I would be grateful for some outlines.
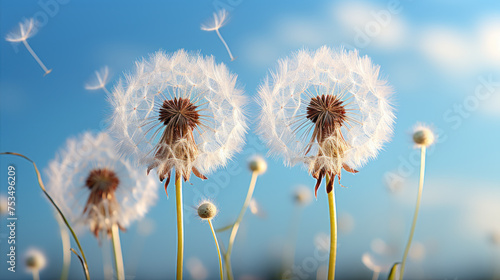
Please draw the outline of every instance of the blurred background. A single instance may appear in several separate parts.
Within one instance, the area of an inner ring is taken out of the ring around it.
[[[247,159],[254,154],[266,155],[267,149],[254,133],[258,109],[253,101],[259,84],[280,59],[299,49],[315,49],[323,45],[336,48],[357,49],[381,67],[381,76],[389,81],[395,91],[396,123],[394,137],[376,159],[371,161],[356,174],[344,174],[342,182],[346,187],[335,186],[340,226],[337,259],[338,279],[372,278],[372,272],[361,260],[366,252],[380,269],[380,278],[386,278],[389,266],[401,259],[409,232],[417,194],[420,153],[411,142],[411,127],[420,122],[430,124],[439,136],[437,143],[428,150],[424,193],[413,245],[405,275],[410,279],[499,279],[500,255],[500,148],[500,1],[414,1],[398,0],[376,1],[265,1],[232,0],[178,1],[75,1],[67,0],[5,1],[0,3],[0,34],[3,38],[25,18],[35,17],[41,25],[37,34],[27,41],[52,72],[47,77],[23,45],[0,40],[0,151],[18,152],[30,156],[43,171],[67,138],[87,131],[102,132],[112,111],[103,90],[88,91],[83,86],[103,65],[110,68],[109,90],[126,73],[132,71],[136,60],[158,50],[172,52],[181,48],[213,56],[235,73],[252,102],[248,107],[250,128],[245,149],[226,168],[217,171],[204,182],[194,177],[184,189],[184,203],[191,208],[208,196],[221,211],[214,221],[215,227],[222,227],[234,221],[244,201],[251,175],[247,167]],[[294,190],[301,185],[313,190],[315,181],[302,166],[285,167],[280,159],[267,158],[269,169],[258,179],[254,197],[257,204],[257,215],[248,210],[237,237],[232,258],[236,279],[275,279],[282,266],[285,246],[296,246],[295,265],[298,279],[324,279],[326,261],[323,245],[328,239],[329,227],[327,197],[323,186],[310,204],[300,207],[294,201]],[[17,170],[17,273],[7,272],[7,220],[3,215],[0,224],[0,278],[5,279],[31,279],[22,262],[25,251],[37,247],[47,258],[47,267],[40,272],[42,279],[58,278],[62,265],[61,240],[52,207],[39,189],[33,167],[25,161],[9,156],[1,156],[0,194],[7,196],[7,165],[14,164]],[[144,219],[131,225],[121,236],[127,279],[171,279],[175,276],[176,238],[174,197],[167,198],[159,187],[159,198]],[[185,212],[185,279],[216,279],[219,273],[216,252],[208,224],[198,219],[194,210]],[[80,230],[80,238],[88,259],[92,279],[103,278],[102,251],[97,241],[88,230]],[[223,8],[229,12],[230,22],[220,30],[236,59],[232,61],[215,33],[200,30],[200,25],[211,19],[213,12]],[[80,264],[73,256],[69,279],[83,279]],[[227,246],[227,231],[218,238]]]

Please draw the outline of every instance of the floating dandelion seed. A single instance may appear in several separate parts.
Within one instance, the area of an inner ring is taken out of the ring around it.
[[[305,206],[309,204],[312,200],[312,193],[310,189],[308,187],[304,186],[300,186],[296,188],[293,195],[295,203],[296,203],[300,206]]]
[[[37,31],[37,22],[32,18],[26,19],[22,22],[19,23],[19,30],[13,31],[7,34],[5,39],[10,42],[15,43],[23,42],[24,45],[33,57],[45,72],[44,76],[48,74],[53,70],[47,68],[33,50],[28,43],[27,39],[35,35]]]
[[[106,85],[109,81],[109,69],[106,65],[104,67],[95,72],[95,78],[91,79],[88,83],[85,84],[85,89],[90,90],[96,90],[101,89],[107,93],[108,95],[112,94],[107,90]]]
[[[236,59],[232,54],[227,44],[221,35],[219,31],[219,29],[227,23],[228,17],[228,13],[225,9],[221,9],[217,13],[213,13],[213,20],[201,25],[201,29],[205,31],[215,31],[227,50],[232,62]]]
[[[206,174],[226,164],[231,157],[242,148],[246,126],[242,109],[245,100],[240,89],[236,85],[237,77],[229,72],[224,64],[215,64],[213,57],[202,57],[196,54],[192,55],[183,50],[170,54],[157,52],[149,59],[136,63],[136,71],[116,86],[110,99],[114,108],[111,129],[119,140],[122,153],[138,158],[140,163],[147,166],[147,173],[155,168],[160,181],[164,181],[165,192],[171,177],[171,171],[175,168],[176,199],[178,240],[177,257],[177,278],[182,279],[184,241],[183,236],[182,179],[188,181],[192,172],[201,179],[207,179]]]
[[[283,156],[285,164],[292,165],[305,162],[309,172],[316,180],[315,196],[323,178],[325,178],[329,204],[331,231],[331,244],[328,279],[333,279],[335,270],[337,228],[333,184],[336,176],[340,182],[342,169],[353,174],[370,159],[376,157],[383,144],[388,141],[391,135],[394,116],[388,99],[393,92],[384,80],[379,80],[379,67],[372,64],[368,57],[359,57],[358,51],[343,51],[336,52],[325,46],[313,52],[301,50],[291,57],[280,61],[278,70],[265,79],[259,90],[260,104],[262,108],[260,124],[260,134],[271,149],[272,154]]]
[[[187,269],[192,279],[199,280],[204,280],[208,278],[208,272],[204,265],[203,264],[200,259],[193,257],[187,260]]]
[[[33,275],[33,279],[35,280],[39,280],[39,271],[45,268],[47,262],[45,257],[43,253],[40,251],[36,249],[31,249],[26,253],[25,264],[27,268]]]

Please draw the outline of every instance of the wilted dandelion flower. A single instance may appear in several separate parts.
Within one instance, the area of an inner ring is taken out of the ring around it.
[[[27,49],[33,57],[45,72],[45,75],[49,74],[52,70],[47,68],[33,50],[28,43],[27,39],[35,35],[37,31],[37,22],[33,18],[27,19],[19,23],[19,30],[13,31],[7,34],[5,40],[14,43],[24,42],[23,43]]]
[[[65,147],[61,149],[56,158],[49,164],[49,168],[46,173],[49,179],[48,190],[63,212],[74,223],[87,226],[96,237],[103,233],[110,235],[112,225],[116,224],[123,230],[132,222],[144,216],[150,206],[154,204],[156,200],[157,184],[152,176],[147,176],[128,161],[121,158],[115,148],[116,144],[106,133],[100,133],[96,135],[87,132],[77,138],[68,139]]]
[[[88,82],[85,85],[85,89],[90,90],[96,90],[101,89],[107,93],[108,94],[112,94],[107,90],[106,85],[109,81],[109,67],[105,66],[103,67],[97,71],[95,71],[95,78],[93,78]]]
[[[147,165],[147,172],[156,168],[160,181],[165,179],[165,191],[171,177],[172,168],[176,168],[176,177],[182,176],[185,181],[189,179],[192,171],[200,179],[206,179],[206,174],[223,165],[242,147],[246,128],[242,107],[245,100],[240,89],[236,85],[236,75],[230,73],[224,64],[215,64],[213,57],[203,57],[180,50],[171,54],[157,52],[148,59],[136,63],[136,71],[116,86],[111,98],[114,109],[111,129],[120,141],[121,149],[125,154],[131,154],[139,159],[140,163]]]
[[[213,20],[201,25],[201,29],[205,31],[215,31],[220,39],[224,45],[232,61],[236,60],[235,59],[232,54],[227,44],[221,35],[219,31],[219,29],[227,23],[228,17],[228,13],[225,9],[221,9],[217,13],[213,13]]]
[[[308,170],[317,181],[315,189],[316,194],[323,177],[328,175],[332,178],[327,186],[328,194],[332,189],[335,175],[340,179],[342,169],[353,173],[370,159],[376,157],[383,144],[389,140],[394,120],[393,110],[389,102],[392,90],[385,81],[379,79],[379,67],[372,64],[368,57],[360,57],[357,51],[349,51],[341,50],[336,52],[326,46],[312,52],[303,50],[279,62],[278,70],[265,79],[259,90],[260,101],[262,108],[260,124],[260,133],[271,149],[271,153],[283,156],[286,164],[293,165],[302,162],[306,164]]]

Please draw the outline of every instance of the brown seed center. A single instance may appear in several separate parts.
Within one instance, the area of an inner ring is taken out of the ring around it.
[[[197,110],[198,106],[194,105],[189,99],[185,98],[175,98],[172,100],[165,100],[162,106],[159,111],[159,116],[158,120],[162,122],[167,126],[173,126],[179,127],[185,129],[189,128],[192,130],[200,124],[200,115]]]
[[[91,193],[102,194],[106,195],[114,193],[117,188],[119,184],[119,180],[114,171],[104,168],[99,169],[93,169],[90,173],[86,180],[85,185],[90,189]]]
[[[323,95],[312,98],[307,108],[307,118],[317,125],[320,125],[324,127],[331,126],[342,125],[346,119],[346,111],[343,104],[343,101],[336,96],[332,95]]]

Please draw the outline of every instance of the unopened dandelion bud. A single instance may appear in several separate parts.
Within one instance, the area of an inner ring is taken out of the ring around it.
[[[27,256],[25,261],[26,267],[30,270],[36,270],[36,271],[40,270],[44,268],[46,264],[46,260],[44,255],[40,251],[33,249],[29,251],[28,250]]]
[[[199,207],[198,205],[197,213],[198,211],[198,216],[203,219],[210,219],[214,218],[217,213],[217,209],[215,205],[213,203],[209,202],[203,202]]]
[[[262,174],[266,172],[267,168],[267,163],[263,158],[259,156],[254,156],[256,157],[252,157],[249,162],[249,168],[250,170],[259,174]]]
[[[425,147],[432,145],[435,140],[435,138],[434,134],[431,129],[427,128],[429,127],[420,126],[415,129],[412,137],[415,144],[420,147],[424,146]]]

